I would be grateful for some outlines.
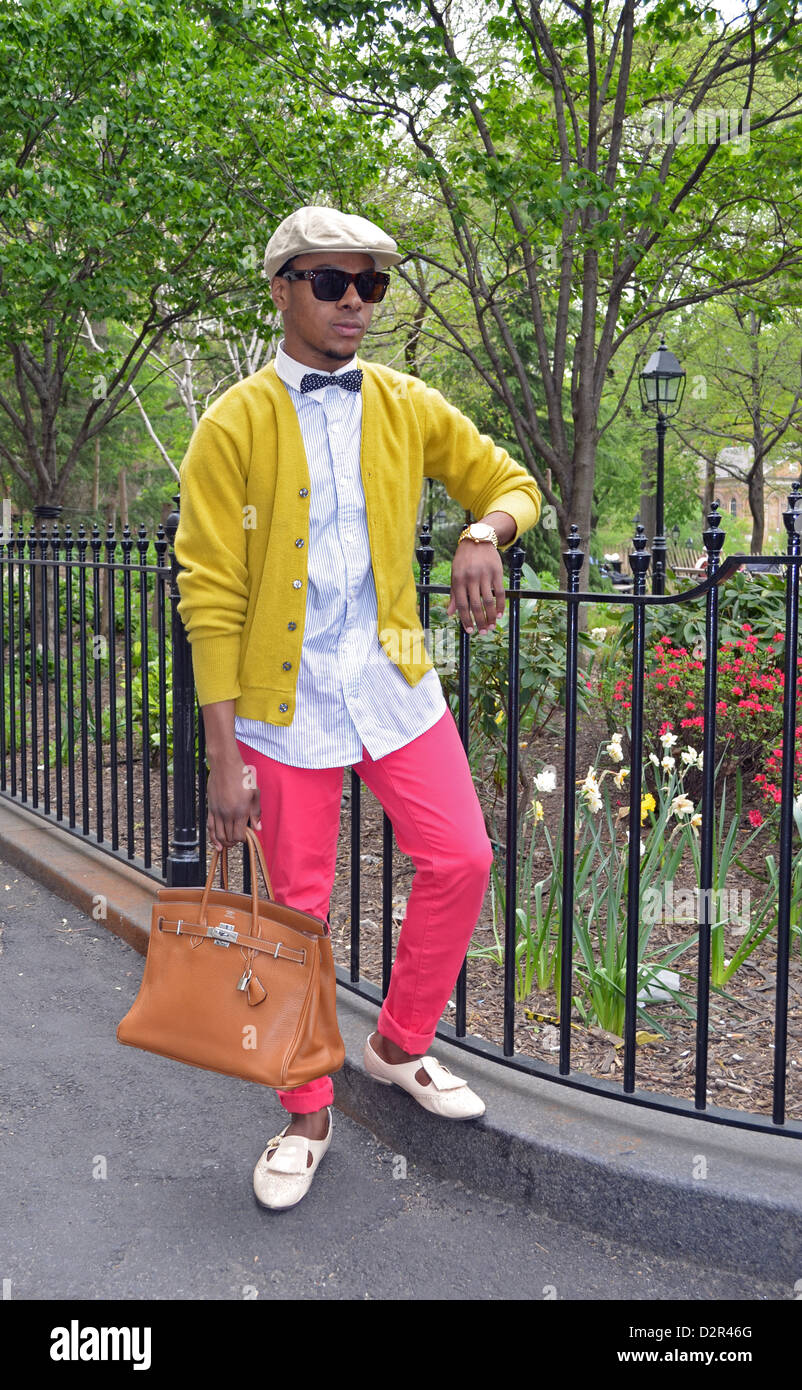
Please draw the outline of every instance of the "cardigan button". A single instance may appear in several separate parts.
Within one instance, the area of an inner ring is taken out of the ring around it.
[[[284,662],[283,663],[283,668],[286,672],[287,671],[291,669],[291,662],[287,661],[286,661]]]
[[[307,497],[309,494],[309,488],[301,488],[299,491],[299,496],[303,498]]]
[[[287,712],[288,708],[288,703],[282,702],[279,706],[279,712]]]
[[[294,589],[300,589],[302,586],[302,581],[295,579],[292,583]]]
[[[296,548],[302,548],[304,544],[304,540],[302,538],[298,538],[295,542]]]
[[[297,625],[295,621],[290,621],[287,626],[288,626],[288,630],[293,631],[295,630]]]

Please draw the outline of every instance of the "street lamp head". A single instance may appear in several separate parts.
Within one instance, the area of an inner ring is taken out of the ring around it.
[[[672,537],[676,545],[677,541],[678,542],[680,534],[680,530],[679,525],[675,524],[672,529]]]
[[[667,416],[673,415],[678,412],[683,397],[686,374],[675,355],[667,349],[664,338],[661,338],[660,348],[652,354],[643,370],[639,375],[639,384],[643,409]]]

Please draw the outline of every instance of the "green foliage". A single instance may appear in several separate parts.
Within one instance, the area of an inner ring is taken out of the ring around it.
[[[741,770],[737,769],[734,813],[727,810],[727,779],[723,783],[719,805],[715,809],[713,834],[712,891],[708,918],[711,929],[711,983],[714,988],[723,988],[762,942],[773,925],[771,909],[776,907],[776,897],[770,887],[753,913],[750,904],[748,920],[743,924],[739,913],[737,929],[742,937],[730,961],[725,958],[724,927],[733,923],[733,903],[726,885],[732,882],[731,869],[735,864],[744,872],[748,872],[743,856],[755,839],[765,833],[765,823],[759,823],[745,841],[741,835],[743,792]],[[692,855],[697,883],[701,882],[701,847],[699,841],[686,826],[686,836]],[[796,871],[802,873],[802,854]]]
[[[199,12],[157,0],[141,7],[122,0],[50,0],[36,5],[6,5],[0,13],[0,191],[5,209],[0,234],[0,345],[13,360],[0,376],[0,452],[12,466],[19,502],[63,500],[83,449],[124,410],[134,410],[129,388],[176,323],[200,317],[234,332],[264,328],[267,288],[259,282],[264,245],[279,219],[301,202],[320,202],[320,186],[331,173],[327,199],[338,193],[347,200],[373,172],[373,149],[356,135],[360,121],[318,92],[301,101],[276,66],[256,64]],[[285,39],[279,18],[271,16],[272,34]],[[346,141],[351,151],[344,165],[340,155]],[[159,374],[149,363],[149,388]],[[110,484],[104,454],[103,485]]]
[[[520,598],[519,602],[520,626],[519,735],[525,746],[546,728],[565,703],[566,675],[566,615],[564,605],[548,599]],[[470,745],[472,766],[480,772],[486,786],[493,786],[500,798],[506,785],[509,706],[508,662],[510,601],[508,597],[503,614],[489,633],[471,640],[470,679]],[[456,716],[458,706],[458,672],[455,666],[440,673],[444,692]],[[523,566],[522,577],[524,589],[547,590],[556,587],[550,575],[538,575],[527,565]],[[531,769],[525,756],[519,758],[519,778],[524,795],[531,784]],[[433,601],[431,609],[432,626],[446,625],[445,602]],[[581,710],[588,708],[587,688],[579,681],[578,704]],[[585,633],[579,633],[580,652],[594,646]]]

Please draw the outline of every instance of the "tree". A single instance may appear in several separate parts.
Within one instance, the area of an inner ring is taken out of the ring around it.
[[[141,6],[125,0],[49,0],[35,5],[19,2],[0,13],[0,58],[5,76],[0,94],[0,256],[0,458],[32,503],[62,503],[82,452],[124,410],[136,410],[144,392],[139,377],[177,325],[200,314],[224,320],[230,334],[258,332],[268,291],[258,281],[266,230],[317,187],[282,87],[267,70],[257,73],[202,17],[160,0]],[[328,103],[319,120],[314,111],[306,117],[308,133],[324,150],[339,142],[338,118]],[[248,192],[258,186],[258,208]]]
[[[378,153],[394,138],[390,172],[382,188],[392,230],[416,255],[400,272],[426,305],[429,324],[465,356],[503,406],[523,457],[556,512],[563,544],[572,521],[589,535],[598,440],[612,426],[637,366],[634,352],[629,378],[619,374],[610,406],[610,365],[626,343],[638,343],[667,315],[734,289],[749,290],[782,273],[798,276],[802,258],[796,178],[800,154],[800,33],[791,0],[761,0],[739,19],[723,22],[703,4],[682,0],[547,4],[534,0],[489,0],[481,7],[428,0],[280,0],[281,38],[272,9],[256,6],[231,36],[295,86],[306,84],[344,102],[372,121]],[[481,351],[419,274],[418,261],[438,280],[447,279],[471,307]],[[531,341],[517,341],[509,322],[525,306]]]
[[[709,482],[705,499],[711,502],[716,468],[730,470],[747,485],[752,524],[751,554],[763,552],[765,520],[764,473],[766,462],[785,447],[799,448],[788,436],[802,422],[802,311],[782,301],[787,296],[782,285],[768,284],[762,294],[745,297],[728,295],[708,306],[691,328],[691,350],[695,352],[706,389],[674,425],[684,444],[707,462]],[[722,449],[742,445],[751,453],[746,472],[727,462]]]

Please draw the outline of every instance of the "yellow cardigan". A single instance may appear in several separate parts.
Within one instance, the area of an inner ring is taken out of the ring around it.
[[[237,715],[277,725],[291,724],[304,630],[306,604],[310,477],[295,407],[272,363],[229,389],[202,415],[180,467],[180,520],[175,539],[180,600],[177,606],[191,645],[195,681],[200,705],[234,699]],[[413,687],[433,664],[423,644],[412,565],[417,510],[424,477],[440,478],[449,494],[478,518],[496,509],[511,513],[518,527],[514,540],[540,518],[541,494],[532,476],[433,389],[417,379],[384,366],[358,360],[363,372],[361,467],[377,601],[379,641]]]

